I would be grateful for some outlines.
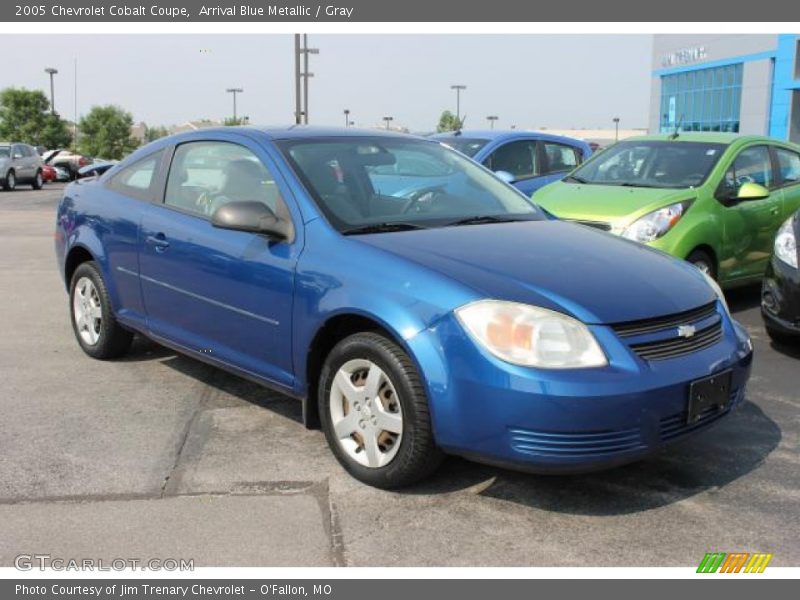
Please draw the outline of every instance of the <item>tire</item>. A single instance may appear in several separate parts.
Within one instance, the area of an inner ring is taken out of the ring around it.
[[[41,190],[44,184],[43,175],[41,170],[38,170],[31,184],[33,190]]]
[[[103,360],[119,357],[126,353],[133,339],[133,333],[120,325],[114,317],[106,285],[95,261],[88,261],[79,265],[73,274],[70,285],[69,303],[71,322],[76,339],[85,353],[94,358]]]
[[[418,372],[407,354],[394,342],[379,334],[366,332],[352,335],[339,342],[326,358],[320,377],[318,393],[321,424],[330,448],[341,465],[355,478],[369,485],[384,489],[397,489],[419,481],[432,474],[441,464],[444,455],[435,444],[426,394]],[[367,392],[373,385],[373,393]]]
[[[707,252],[698,249],[691,252],[686,259],[686,261],[692,264],[702,271],[706,272],[708,274],[715,280],[717,280],[717,275],[716,266],[714,260]]]
[[[776,329],[767,325],[765,327],[768,335],[775,344],[787,346],[794,345],[800,345],[800,336],[795,336]]]
[[[3,187],[4,191],[13,191],[16,187],[16,178],[14,170],[9,170],[6,175]]]

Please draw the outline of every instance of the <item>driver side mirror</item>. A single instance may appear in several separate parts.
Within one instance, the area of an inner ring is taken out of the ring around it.
[[[497,170],[499,171],[495,171],[495,175],[499,178],[505,182],[509,184],[514,184],[515,178],[510,172],[502,170]]]
[[[212,225],[219,228],[261,234],[273,239],[291,241],[294,231],[291,223],[280,218],[264,203],[256,201],[232,201],[218,208],[211,216]]]
[[[742,184],[737,193],[736,198],[738,200],[757,200],[767,198],[770,193],[768,189],[762,185],[752,182],[747,182]]]

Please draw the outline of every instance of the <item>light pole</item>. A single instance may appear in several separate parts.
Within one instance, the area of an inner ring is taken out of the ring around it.
[[[619,125],[620,119],[619,117],[615,117],[612,119],[615,125],[615,142],[617,142],[619,138]]]
[[[497,121],[499,117],[495,115],[491,115],[486,117],[486,118],[490,123],[490,129],[494,129],[495,120],[496,121]]]
[[[231,93],[233,97],[233,121],[235,125],[237,122],[237,93],[243,93],[243,88],[229,88],[225,90],[227,93]]]
[[[460,128],[461,123],[460,118],[460,94],[462,90],[466,90],[467,86],[465,85],[455,84],[450,86],[451,89],[456,90],[457,102],[456,111],[456,115],[458,122]]]
[[[350,110],[348,109],[344,109],[343,114],[344,112],[345,122],[345,128],[349,127],[350,123],[349,114],[350,116]]]
[[[391,116],[384,116],[383,119],[385,121],[386,125],[386,129],[389,130],[390,126],[390,122],[393,121],[393,117]]]
[[[58,70],[54,68],[48,67],[44,71],[49,74],[50,80],[51,114],[55,115],[54,98],[54,75],[58,73]]]

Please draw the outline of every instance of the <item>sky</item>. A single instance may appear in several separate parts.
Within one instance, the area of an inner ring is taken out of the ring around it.
[[[312,125],[344,125],[343,109],[348,108],[357,126],[370,127],[382,124],[382,116],[393,116],[393,124],[418,132],[433,131],[443,109],[455,112],[456,96],[452,83],[468,86],[461,94],[461,113],[466,116],[466,127],[484,127],[486,115],[498,115],[497,128],[608,128],[617,116],[623,128],[646,127],[649,102],[652,35],[511,35],[395,34],[389,35],[321,34],[309,36],[309,46],[321,50],[310,58],[309,114]],[[252,124],[286,124],[294,120],[294,43],[292,35],[263,34],[223,35],[0,35],[0,55],[13,58],[13,69],[3,69],[0,88],[11,86],[43,90],[49,95],[49,80],[44,68],[55,67],[55,109],[69,120],[75,116],[75,62],[77,58],[77,111],[83,115],[94,105],[116,103],[150,126],[177,124],[201,118],[221,119],[232,115],[232,97],[224,90],[234,87],[245,89],[238,97],[239,116],[248,115]]]

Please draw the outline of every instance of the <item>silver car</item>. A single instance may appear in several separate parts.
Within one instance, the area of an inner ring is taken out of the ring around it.
[[[33,146],[25,144],[0,142],[0,186],[7,191],[14,190],[17,184],[26,184],[31,185],[33,189],[38,190],[42,188],[44,182],[42,172],[43,161]]]

